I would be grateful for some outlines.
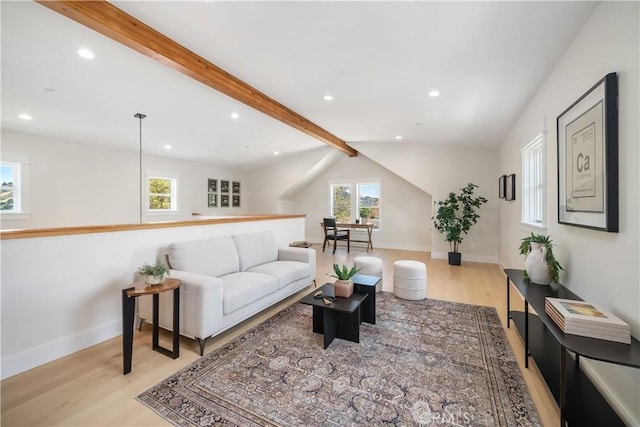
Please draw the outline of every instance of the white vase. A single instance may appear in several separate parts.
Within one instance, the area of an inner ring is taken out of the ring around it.
[[[526,271],[529,278],[532,283],[543,285],[549,285],[551,282],[551,277],[546,259],[547,250],[544,244],[531,242],[530,247],[530,251],[526,258]]]
[[[145,278],[145,283],[149,285],[158,285],[164,283],[164,282],[166,278],[166,272],[164,275],[158,276],[146,275]]]

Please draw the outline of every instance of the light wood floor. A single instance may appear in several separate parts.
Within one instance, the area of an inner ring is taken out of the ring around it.
[[[182,338],[180,358],[173,360],[151,350],[151,326],[145,325],[142,332],[135,332],[132,374],[122,376],[121,337],[117,337],[87,349],[7,379],[1,382],[1,426],[89,425],[146,426],[168,425],[163,419],[135,400],[136,396],[198,358],[198,346],[193,340]],[[384,260],[383,290],[392,291],[392,263],[399,259],[411,259],[426,262],[428,270],[428,297],[438,299],[496,307],[504,327],[506,325],[506,278],[496,265],[464,262],[461,267],[450,267],[445,260],[431,260],[429,253],[392,250],[375,250],[372,254]],[[505,330],[534,402],[546,427],[559,425],[559,414],[557,406],[533,363],[525,370],[522,340],[513,327]],[[365,250],[353,247],[350,254],[339,247],[334,257],[329,249],[323,254],[321,245],[317,245],[318,285],[332,280],[328,275],[334,262],[351,264],[353,258]],[[310,288],[207,343],[206,354],[295,301],[314,288]],[[516,292],[512,292],[512,307],[522,307],[522,300]],[[168,333],[164,345],[170,346]]]

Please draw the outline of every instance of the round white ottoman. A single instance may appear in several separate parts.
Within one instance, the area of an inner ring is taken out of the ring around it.
[[[377,257],[369,256],[358,256],[354,258],[354,266],[362,269],[357,273],[361,274],[375,276],[382,278],[383,274],[383,261]],[[382,279],[376,284],[376,292],[380,292],[382,289]]]
[[[399,298],[409,300],[421,300],[426,298],[427,278],[426,269],[426,265],[421,262],[409,260],[399,260],[394,262],[393,266],[394,284],[394,295]]]

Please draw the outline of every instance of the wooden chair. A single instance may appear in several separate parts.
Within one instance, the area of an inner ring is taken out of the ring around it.
[[[345,229],[339,230],[336,226],[336,222],[334,218],[323,218],[323,224],[324,232],[325,236],[323,244],[323,253],[325,250],[326,244],[331,240],[333,240],[333,254],[335,254],[337,242],[339,240],[347,240],[347,251],[350,252],[350,229]]]

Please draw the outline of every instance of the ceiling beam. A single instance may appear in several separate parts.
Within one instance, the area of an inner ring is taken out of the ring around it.
[[[271,117],[354,157],[358,152],[336,136],[251,86],[179,44],[140,21],[105,1],[79,1],[75,0],[59,1],[35,0],[40,4],[98,32],[170,67]]]

